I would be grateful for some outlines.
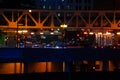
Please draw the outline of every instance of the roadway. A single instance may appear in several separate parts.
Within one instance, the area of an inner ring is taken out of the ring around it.
[[[119,49],[115,49],[103,48],[105,49],[100,48],[94,49],[96,48],[68,48],[62,49],[64,48],[59,49],[51,48],[1,48],[0,51],[0,62],[36,62],[45,61],[43,62],[49,61],[53,62],[68,61],[73,61],[88,60],[100,60],[104,61],[111,60],[120,60],[120,53]]]

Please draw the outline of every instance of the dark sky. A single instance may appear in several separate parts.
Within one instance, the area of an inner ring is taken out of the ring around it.
[[[100,9],[104,10],[109,9],[107,10],[115,9],[119,10],[120,8],[120,0],[94,0],[94,9]]]
[[[113,10],[116,9],[116,10],[120,10],[120,0],[94,0],[94,6],[93,9],[95,9],[95,10],[111,10],[111,9]],[[11,1],[12,4],[12,1],[14,1],[15,4],[15,1],[14,0],[6,0],[6,1]],[[10,5],[10,6],[15,6],[15,5]],[[0,3],[2,0],[0,0]],[[51,0],[51,1],[54,1],[54,0]],[[37,2],[38,0],[36,0]],[[24,0],[27,1],[27,0]],[[3,0],[4,1],[4,0]],[[28,0],[29,1],[29,0]],[[34,0],[35,1],[35,0]],[[47,0],[46,0],[47,1]],[[29,3],[29,2],[28,2]],[[10,4],[10,3],[9,3]],[[5,5],[4,5],[5,6]],[[6,5],[7,6],[7,5]],[[8,5],[9,6],[9,5]]]

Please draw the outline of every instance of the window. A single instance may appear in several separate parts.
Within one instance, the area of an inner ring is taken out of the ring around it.
[[[51,9],[51,6],[49,6],[49,9]]]
[[[70,9],[70,6],[68,4],[67,9]]]
[[[46,2],[46,0],[43,1]]]
[[[61,14],[60,13],[57,14],[60,18]]]
[[[43,5],[43,9],[47,8],[45,7],[47,6]]]
[[[60,5],[59,4],[58,9],[61,9]]]

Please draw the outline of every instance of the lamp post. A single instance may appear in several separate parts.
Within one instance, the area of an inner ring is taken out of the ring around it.
[[[65,35],[66,35],[65,32],[65,28],[67,28],[67,25],[65,24],[61,24],[60,26],[63,30],[62,34],[63,38],[63,49],[64,47],[65,43],[64,45]]]
[[[18,28],[19,30],[18,24],[19,12],[18,10],[17,15],[17,35],[16,33],[17,37],[17,43],[16,47],[18,48],[19,47],[18,42]]]
[[[59,26],[63,29],[62,33],[63,41],[63,49],[64,47],[65,43],[64,45],[65,32],[65,28],[67,28],[67,25],[66,24],[62,24]],[[63,62],[63,72],[66,72],[66,62]]]
[[[19,48],[18,36],[19,34],[19,26],[24,24],[20,24],[18,23],[19,21],[19,9],[17,12],[17,22],[16,20],[17,26],[17,35],[16,33],[17,37],[17,43],[16,47]],[[31,11],[33,10],[28,10],[29,13],[33,12]],[[25,32],[27,32],[26,30]]]

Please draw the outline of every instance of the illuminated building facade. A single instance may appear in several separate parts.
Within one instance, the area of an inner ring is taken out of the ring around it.
[[[93,9],[93,0],[36,0],[36,5],[38,6],[35,6],[39,9],[48,10],[89,10]]]

